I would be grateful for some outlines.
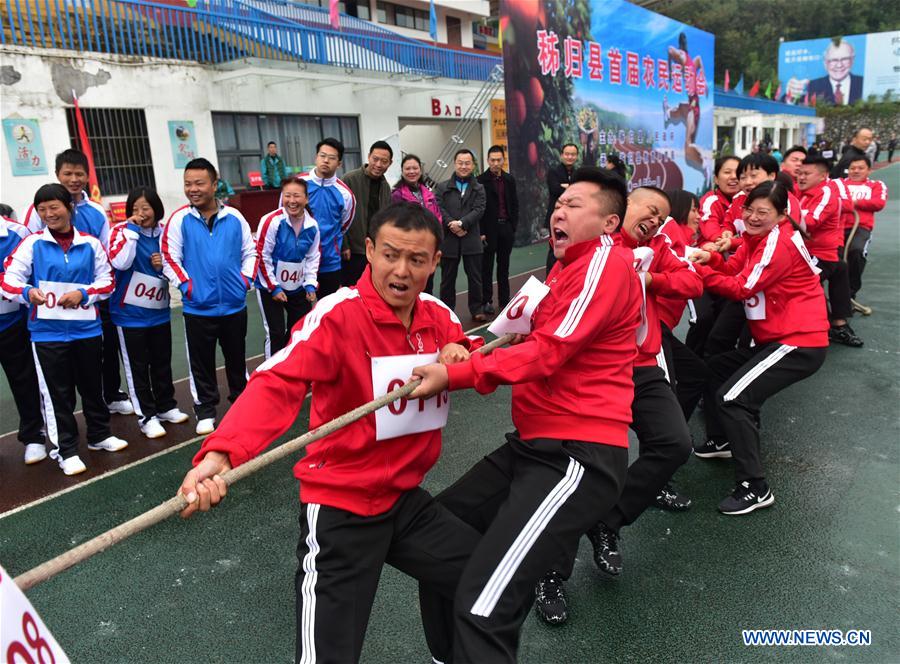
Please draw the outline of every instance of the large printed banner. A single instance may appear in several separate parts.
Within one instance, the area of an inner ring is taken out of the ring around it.
[[[708,190],[712,165],[714,36],[622,0],[503,0],[501,12],[511,173],[518,179],[521,208],[527,216],[520,220],[518,241],[525,242],[538,237],[547,218],[546,172],[558,164],[561,148],[568,142],[579,146],[579,164],[605,166],[609,154],[617,155],[626,163],[630,188],[648,184],[666,189],[682,188],[698,193]]]
[[[873,95],[880,100],[888,93],[895,99],[900,98],[900,31],[886,32],[789,42],[782,42],[779,47],[779,77],[785,89],[784,102],[795,103],[803,100],[810,104],[815,96],[815,103],[850,104]]]

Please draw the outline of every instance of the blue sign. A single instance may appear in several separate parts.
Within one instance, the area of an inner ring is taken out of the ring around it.
[[[182,169],[192,160],[198,156],[198,152],[193,121],[168,121],[168,127],[173,157],[174,165],[176,169]]]
[[[795,103],[802,100],[810,104],[814,94],[818,103],[850,105],[873,95],[880,99],[887,93],[896,99],[900,96],[900,69],[896,66],[900,59],[900,31],[887,32],[780,43],[779,49],[779,66],[778,75],[784,91],[783,101]]]
[[[558,164],[561,149],[567,142],[578,145],[580,164],[605,166],[612,155],[625,163],[630,188],[646,185],[703,193],[712,185],[714,35],[621,0],[572,0],[564,4],[523,0],[507,0],[500,11],[503,36],[507,115],[511,174],[522,176],[521,209],[532,211],[532,229],[546,218],[546,172]]]
[[[9,118],[3,120],[4,135],[11,164],[13,176],[46,175],[48,172],[38,119],[19,119]]]

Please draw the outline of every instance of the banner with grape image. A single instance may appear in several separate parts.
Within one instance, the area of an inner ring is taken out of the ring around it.
[[[683,188],[699,194],[709,188],[712,168],[714,39],[713,35],[621,0],[502,0],[500,20],[504,59],[510,171],[517,179],[521,214],[517,240],[523,244],[543,236],[547,209],[546,172],[559,163],[562,145],[573,143],[579,147],[579,165],[606,166],[608,155],[615,154],[626,164],[629,188],[650,184],[665,189]]]

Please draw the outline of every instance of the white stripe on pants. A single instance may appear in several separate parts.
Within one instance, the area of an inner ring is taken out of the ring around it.
[[[306,544],[308,551],[303,558],[302,564],[304,575],[302,586],[302,594],[303,602],[301,620],[302,626],[300,635],[303,654],[298,664],[312,664],[316,661],[315,628],[316,594],[316,588],[318,573],[316,569],[316,557],[320,549],[316,533],[318,517],[321,505],[317,504],[307,504],[307,521],[309,532],[306,538]]]
[[[494,571],[471,609],[471,614],[489,618],[507,586],[528,553],[549,522],[578,487],[584,473],[584,467],[574,459],[570,458],[566,473],[541,503],[525,525]]]
[[[123,360],[123,362],[127,386],[129,395],[135,414],[139,417],[143,419],[143,413],[141,409],[134,384],[133,375],[123,330],[121,326],[116,326]]]
[[[31,344],[35,364],[42,407],[42,412],[48,438],[55,448],[50,452],[50,457],[55,460],[59,460],[59,439],[54,406],[47,385],[36,350],[37,349],[33,341]]]
[[[797,348],[796,347],[783,344],[770,355],[756,365],[735,383],[723,397],[723,401],[726,402],[734,400],[755,380],[789,353]]]

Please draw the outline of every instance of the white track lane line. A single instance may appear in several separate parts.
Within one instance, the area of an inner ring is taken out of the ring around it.
[[[107,472],[31,502],[9,510],[0,514],[0,520],[7,517],[44,503],[71,492],[82,488],[100,480],[109,478],[121,472],[179,449],[202,440],[204,436],[198,436],[137,460],[133,462]],[[514,275],[509,276],[511,280],[518,277],[532,274],[546,268],[541,267]],[[465,331],[467,335],[486,328],[491,324],[487,322]],[[258,355],[246,359],[250,360],[263,356]],[[174,382],[188,380],[184,378]],[[308,393],[306,399],[311,398]]]

